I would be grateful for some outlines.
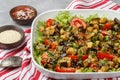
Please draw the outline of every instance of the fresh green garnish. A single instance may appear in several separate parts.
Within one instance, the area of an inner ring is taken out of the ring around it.
[[[66,27],[68,24],[71,18],[71,16],[69,12],[67,11],[62,12],[58,13],[58,14],[55,18],[55,20],[61,24],[63,26],[61,27]]]

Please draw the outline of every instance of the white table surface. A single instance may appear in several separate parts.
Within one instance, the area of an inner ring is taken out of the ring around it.
[[[32,6],[37,10],[38,14],[39,14],[47,10],[56,9],[63,9],[67,7],[67,5],[73,0],[0,0],[0,4],[1,2],[0,7],[0,27],[4,25],[15,25],[19,27],[23,27],[21,28],[25,29],[29,27],[31,26],[22,26],[15,23],[11,18],[9,14],[10,9],[18,5],[23,5],[24,4]],[[111,0],[113,1],[119,4],[120,4],[120,0]]]

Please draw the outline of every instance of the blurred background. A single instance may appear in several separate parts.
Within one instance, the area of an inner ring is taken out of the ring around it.
[[[0,0],[0,4],[1,2],[0,7],[0,26],[8,24],[13,24],[17,25],[17,24],[13,22],[9,15],[9,13],[10,9],[14,7],[15,6],[19,5],[24,4],[30,5],[37,9],[38,13],[38,14],[47,10],[56,9],[63,9],[67,7],[68,5],[72,0]],[[120,4],[120,0],[111,0],[113,1],[119,4]],[[31,27],[29,26],[21,26],[24,28]],[[20,26],[19,24],[18,26]]]

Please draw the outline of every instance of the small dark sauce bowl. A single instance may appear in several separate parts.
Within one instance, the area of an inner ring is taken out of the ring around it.
[[[32,22],[37,15],[37,13],[36,9],[31,6],[27,5],[20,5],[18,6],[17,6],[11,9],[9,15],[10,13],[10,15],[13,20],[14,21],[18,24],[23,25],[31,25]],[[32,10],[33,12],[33,14],[31,18],[25,19],[18,19],[18,17],[16,15],[15,17],[16,13],[17,12],[21,10],[26,11],[25,9],[27,9],[25,8]]]

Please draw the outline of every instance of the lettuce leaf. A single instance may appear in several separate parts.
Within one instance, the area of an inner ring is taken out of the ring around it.
[[[89,22],[94,18],[98,18],[98,14],[92,14],[94,15],[89,15],[91,16],[87,17],[85,21],[88,22]]]
[[[63,27],[65,27],[69,24],[71,17],[70,13],[67,11],[62,11],[64,12],[59,12],[57,16],[55,18],[56,21],[60,23]]]

